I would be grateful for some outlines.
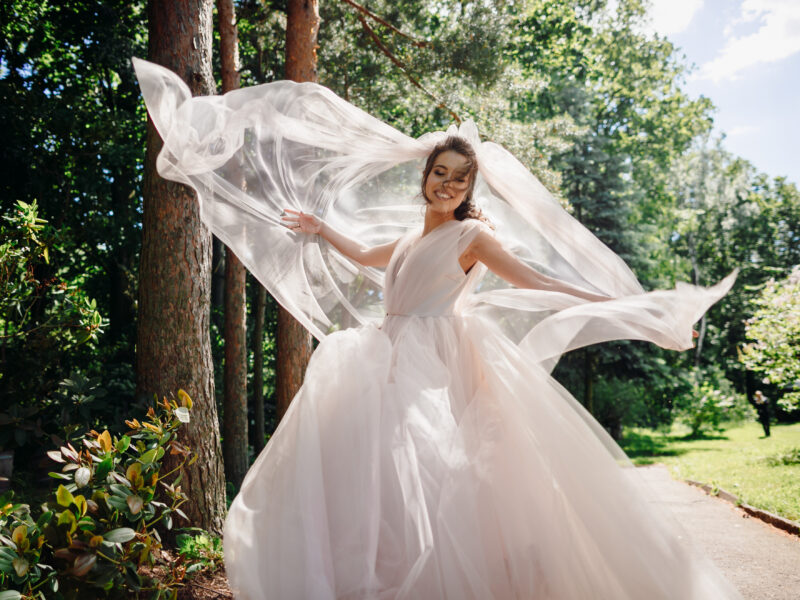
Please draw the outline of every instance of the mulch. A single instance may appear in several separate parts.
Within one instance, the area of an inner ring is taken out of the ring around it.
[[[232,599],[233,596],[230,590],[224,568],[221,567],[212,573],[200,573],[185,580],[184,587],[180,589],[177,598],[180,600],[203,600]]]

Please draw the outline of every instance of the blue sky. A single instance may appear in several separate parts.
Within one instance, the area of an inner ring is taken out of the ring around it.
[[[687,63],[696,65],[684,87],[691,96],[705,95],[718,107],[714,117],[716,131],[727,134],[724,144],[727,150],[752,162],[758,170],[773,176],[787,176],[791,181],[800,184],[800,0],[651,0],[651,28],[674,43],[686,57]]]

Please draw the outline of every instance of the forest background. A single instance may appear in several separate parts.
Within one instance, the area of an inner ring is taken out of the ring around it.
[[[337,94],[411,136],[445,128],[455,119],[473,118],[484,136],[503,145],[524,162],[575,216],[628,263],[647,289],[671,288],[681,281],[710,286],[738,267],[737,285],[699,322],[696,348],[680,353],[633,341],[591,346],[564,356],[553,373],[618,440],[626,426],[668,428],[676,419],[688,423],[696,435],[727,420],[752,417],[758,389],[768,398],[774,420],[798,420],[800,277],[794,269],[800,262],[800,197],[795,183],[759,172],[747,161],[728,153],[713,132],[713,101],[684,93],[688,67],[677,48],[643,26],[648,5],[640,0],[620,0],[611,12],[603,0],[528,0],[516,2],[373,0],[366,5],[340,0],[320,3],[316,77]],[[122,433],[124,420],[144,413],[152,398],[147,372],[161,367],[143,360],[141,352],[143,290],[170,283],[170,269],[142,268],[148,177],[146,112],[131,65],[131,56],[148,57],[148,10],[145,1],[12,1],[0,7],[0,124],[3,136],[0,164],[0,450],[13,450],[16,469],[33,473],[44,452],[92,429]],[[224,454],[229,495],[237,489],[247,465],[268,440],[299,381],[281,374],[306,361],[312,345],[302,352],[279,335],[280,310],[250,275],[234,294],[225,248],[215,240],[209,268],[197,275],[209,280],[207,331],[211,362],[198,353],[195,366],[209,373],[203,388],[214,404],[199,421]],[[287,2],[248,0],[236,3],[241,87],[286,78]],[[186,316],[164,312],[153,335],[162,348],[175,347],[175,361],[187,361],[176,321]],[[226,89],[215,23],[211,91]],[[235,296],[241,296],[240,335],[225,326]],[[219,522],[202,525],[218,531]]]

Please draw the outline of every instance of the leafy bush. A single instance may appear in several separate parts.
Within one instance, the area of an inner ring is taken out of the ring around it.
[[[222,539],[197,528],[189,528],[175,536],[179,553],[185,557],[192,563],[186,570],[187,574],[198,570],[215,571],[223,564],[223,550]],[[195,532],[193,536],[189,532]]]
[[[736,392],[731,382],[727,380],[718,368],[711,367],[707,368],[695,368],[689,372],[690,389],[676,399],[677,418],[691,428],[691,437],[698,436],[705,432],[718,432],[724,430],[723,422],[736,422],[756,417],[754,410],[749,404],[744,395]]]
[[[56,255],[60,234],[38,215],[37,203],[19,202],[0,217],[0,335],[4,348],[0,361],[0,393],[8,402],[9,409],[0,414],[0,448],[8,449],[41,444],[54,433],[48,426],[51,415],[43,414],[53,402],[48,397],[65,375],[63,362],[80,346],[87,347],[96,342],[106,323],[98,312],[96,302],[82,289],[83,279],[68,280],[63,268],[51,255],[51,249]]]
[[[152,592],[152,598],[174,598],[187,572],[183,560],[167,561],[161,550],[161,539],[157,527],[171,528],[174,514],[186,518],[180,507],[187,499],[180,486],[183,465],[194,463],[198,456],[178,441],[175,433],[182,422],[188,422],[192,399],[180,389],[177,402],[165,400],[148,409],[146,421],[125,421],[130,430],[124,435],[113,438],[108,431],[87,433],[74,447],[71,443],[47,453],[62,468],[49,474],[60,483],[53,497],[34,514],[29,505],[12,502],[13,491],[0,498],[0,589],[12,588],[29,598],[77,599],[125,597],[128,592]],[[162,473],[162,460],[167,452],[183,457],[178,466],[167,472]],[[158,577],[141,576],[142,567],[158,571]],[[2,600],[20,597],[11,590]]]

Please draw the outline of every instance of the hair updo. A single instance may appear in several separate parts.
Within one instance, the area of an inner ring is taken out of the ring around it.
[[[483,214],[481,210],[474,202],[473,196],[478,170],[477,156],[473,148],[464,138],[457,136],[448,136],[434,147],[427,159],[423,172],[421,184],[422,196],[426,203],[431,202],[424,193],[428,177],[433,168],[436,158],[445,151],[454,151],[467,159],[468,176],[469,184],[464,199],[454,211],[454,219],[462,221],[469,218],[480,220],[494,229],[493,225]]]

